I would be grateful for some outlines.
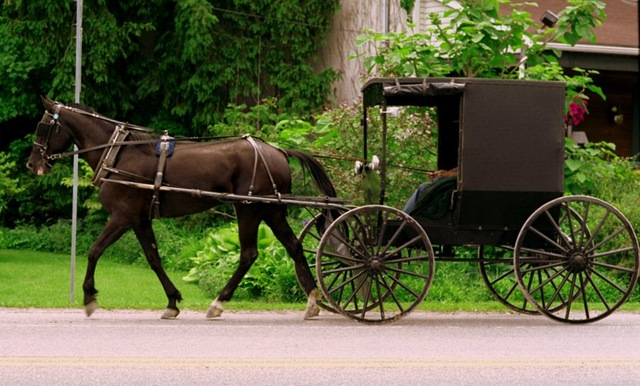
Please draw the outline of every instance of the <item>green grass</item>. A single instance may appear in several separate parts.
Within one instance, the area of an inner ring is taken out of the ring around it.
[[[86,267],[86,256],[77,256],[74,286],[75,295],[73,301],[70,300],[70,255],[16,250],[0,250],[0,307],[19,308],[82,308],[82,284]],[[98,264],[95,277],[99,304],[103,309],[164,309],[168,303],[162,287],[154,272],[146,266],[116,262],[104,257]],[[212,300],[203,293],[197,285],[184,282],[181,278],[188,273],[184,271],[167,271],[168,275],[181,292],[184,300],[179,304],[180,308],[205,312]],[[232,301],[224,307],[229,310],[303,310],[306,304],[268,303],[257,301]]]
[[[70,302],[70,259],[68,255],[16,250],[0,250],[0,307],[21,308],[82,308],[82,283],[86,266],[86,258],[82,255],[77,257],[74,289],[76,297]],[[158,279],[149,267],[118,262],[108,259],[101,259],[96,272],[96,286],[99,290],[98,301],[103,309],[165,309],[167,301]],[[422,310],[444,312],[465,311],[470,312],[509,312],[506,308],[496,301],[429,301],[428,295],[426,301],[418,308]],[[182,278],[187,272],[169,271],[168,274],[182,293],[184,299],[179,308],[205,312],[212,300],[195,285],[184,282]],[[284,303],[268,303],[261,301],[232,301],[225,307],[229,310],[303,310],[305,306],[304,302],[294,304]],[[640,311],[640,303],[627,302],[621,309],[631,311]],[[439,284],[434,279],[434,288]]]

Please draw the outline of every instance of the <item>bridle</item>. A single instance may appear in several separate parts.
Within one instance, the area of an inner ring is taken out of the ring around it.
[[[36,139],[33,144],[38,148],[42,159],[48,166],[52,165],[48,162],[59,158],[54,155],[48,155],[47,150],[49,145],[49,141],[54,127],[58,130],[60,128],[59,115],[62,105],[56,104],[53,113],[45,110],[45,117],[37,124],[36,131]],[[51,118],[48,122],[46,121],[47,117]]]
[[[33,145],[38,148],[43,162],[50,167],[52,166],[50,162],[65,157],[111,147],[115,145],[135,145],[152,143],[156,143],[160,139],[143,140],[113,143],[111,142],[77,150],[52,154],[47,154],[49,143],[54,127],[57,132],[61,126],[60,119],[60,112],[62,108],[84,115],[89,116],[113,123],[116,131],[123,127],[149,133],[156,133],[159,131],[118,121],[105,117],[95,113],[88,112],[58,103],[54,104],[54,112],[52,113],[45,109],[45,115],[41,121],[37,124],[36,131],[36,140]],[[46,120],[50,117],[50,120]]]
[[[122,141],[110,142],[81,149],[53,154],[47,154],[49,143],[54,127],[56,131],[62,126],[59,120],[61,108],[67,110],[83,115],[99,119],[114,124],[114,130],[117,131],[124,127],[128,130],[133,130],[154,135],[159,133],[168,134],[163,130],[158,130],[119,121],[106,117],[96,113],[84,111],[79,109],[56,102],[52,113],[45,109],[45,115],[41,121],[37,124],[36,131],[36,139],[33,144],[38,148],[43,162],[50,167],[52,166],[50,162],[66,157],[112,147],[124,145],[128,146],[132,145],[151,144],[162,142],[161,138],[146,139],[129,141]],[[232,138],[238,138],[234,136],[213,136],[211,137],[181,137],[172,139],[175,141],[189,141],[218,140]]]

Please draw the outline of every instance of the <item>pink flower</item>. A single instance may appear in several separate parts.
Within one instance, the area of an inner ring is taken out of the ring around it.
[[[565,124],[568,125],[576,126],[581,123],[584,119],[586,114],[586,106],[589,102],[586,100],[580,100],[577,102],[571,102],[568,113],[565,116]]]

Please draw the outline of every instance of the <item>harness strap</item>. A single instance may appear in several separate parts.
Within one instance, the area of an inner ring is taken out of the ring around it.
[[[261,150],[253,138],[248,134],[246,134],[242,137],[250,143],[254,150],[254,162],[253,173],[251,183],[249,189],[248,195],[252,196],[253,192],[256,174],[257,174],[258,158],[259,157],[264,165],[276,196],[279,197],[281,196],[277,189],[276,185],[273,178],[268,165]]]
[[[129,131],[127,129],[127,124],[126,124],[116,126],[116,127],[107,145],[108,145],[103,152],[93,179],[92,184],[98,188],[101,184],[103,179],[108,175],[114,164],[121,147],[118,143],[123,141],[129,135]]]
[[[159,201],[160,188],[162,184],[166,160],[168,158],[171,147],[171,142],[173,138],[171,137],[165,132],[161,137],[161,142],[158,143],[159,156],[156,175],[154,182],[153,193],[150,210],[150,219],[160,217],[160,199]]]

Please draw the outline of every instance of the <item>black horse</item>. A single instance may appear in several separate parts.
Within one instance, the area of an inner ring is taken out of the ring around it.
[[[140,127],[127,128],[125,124],[97,114],[90,108],[80,105],[65,106],[44,97],[45,113],[36,130],[36,137],[27,166],[30,170],[39,175],[49,172],[55,159],[70,153],[64,153],[72,143],[77,146],[82,157],[97,174],[94,183],[98,185],[101,203],[110,216],[106,226],[89,251],[87,270],[83,285],[85,313],[89,316],[98,308],[94,276],[97,263],[106,248],[115,242],[129,229],[133,229],[149,264],[159,278],[168,299],[168,306],[161,318],[175,318],[180,312],[177,304],[181,299],[181,294],[163,270],[152,226],[152,217],[177,217],[206,210],[221,202],[211,197],[196,197],[187,193],[159,189],[160,185],[198,191],[217,192],[241,195],[272,195],[291,193],[291,173],[288,157],[297,158],[309,171],[322,193],[329,197],[335,197],[335,190],[325,171],[316,159],[300,151],[280,149],[250,138],[205,142],[162,141],[158,136],[142,132]],[[249,202],[233,201],[238,223],[241,252],[239,266],[219,295],[212,303],[207,313],[208,318],[219,317],[223,310],[223,303],[229,301],[241,280],[257,258],[257,232],[262,220],[268,225],[294,261],[296,273],[308,299],[305,318],[316,316],[319,310],[316,302],[319,297],[315,282],[303,254],[302,246],[287,221],[286,205],[255,201]],[[118,183],[116,181],[132,181],[154,185],[154,189],[142,189]],[[165,150],[157,155],[158,144],[163,145]]]

